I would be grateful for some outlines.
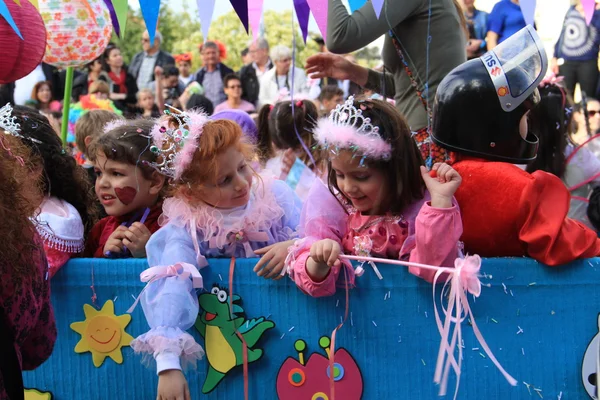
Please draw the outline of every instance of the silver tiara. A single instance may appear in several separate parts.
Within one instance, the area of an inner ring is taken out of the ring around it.
[[[171,178],[176,178],[178,170],[175,163],[177,155],[181,152],[190,133],[189,128],[191,125],[191,118],[185,113],[173,113],[166,109],[163,113],[170,117],[174,117],[177,121],[177,127],[173,128],[163,125],[158,128],[160,135],[159,139],[154,134],[154,143],[149,150],[157,156],[157,162],[145,162],[150,166],[162,174]]]
[[[16,121],[16,117],[12,115],[13,107],[9,104],[7,104],[0,109],[0,128],[3,130],[5,134],[10,134],[17,137],[24,138],[20,133],[20,125]]]
[[[349,126],[355,129],[359,133],[368,134],[373,133],[379,135],[379,127],[371,124],[371,119],[362,115],[362,109],[354,107],[354,96],[350,96],[342,105],[338,104],[334,110],[332,110],[329,116],[330,121],[337,125]]]

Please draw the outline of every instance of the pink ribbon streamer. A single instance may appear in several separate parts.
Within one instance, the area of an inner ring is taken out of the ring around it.
[[[267,242],[269,239],[267,232],[247,232],[242,230],[240,231],[230,232],[227,236],[225,244],[229,244],[229,251],[233,253],[235,250],[237,243],[242,243],[245,251],[245,258],[251,258],[256,256],[256,255],[250,245],[249,241],[260,242]],[[221,248],[222,244],[218,238],[214,237],[209,240],[209,246],[212,248]]]
[[[169,266],[156,266],[147,269],[140,274],[141,281],[147,283],[147,284],[140,294],[136,299],[134,303],[127,311],[129,313],[133,312],[133,311],[139,302],[144,292],[149,286],[152,283],[158,280],[169,277],[178,277],[181,279],[192,279],[192,285],[194,289],[203,288],[203,280],[201,275],[197,268],[191,264],[187,263],[177,263]]]
[[[511,375],[506,372],[493,354],[483,337],[476,323],[467,298],[466,293],[470,293],[478,298],[481,292],[481,283],[479,279],[479,273],[482,259],[476,255],[467,257],[463,259],[459,258],[455,259],[455,268],[440,267],[397,260],[392,260],[369,257],[340,255],[340,259],[354,260],[363,262],[367,261],[427,269],[436,271],[433,283],[433,295],[435,316],[441,340],[434,377],[434,382],[440,385],[439,396],[446,395],[449,373],[452,368],[457,376],[454,400],[457,396],[460,382],[462,361],[462,347],[458,344],[458,360],[455,356],[457,344],[462,342],[462,335],[461,324],[468,317],[472,325],[474,334],[487,355],[511,385],[516,386],[517,382]],[[441,295],[442,310],[445,318],[443,324],[438,311],[435,286],[442,274],[448,274]],[[443,308],[443,296],[449,285],[448,309]],[[449,340],[452,322],[455,324],[451,339]]]

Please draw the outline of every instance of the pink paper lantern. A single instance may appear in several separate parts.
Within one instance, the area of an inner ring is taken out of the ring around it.
[[[47,32],[47,44],[44,61],[57,67],[75,67],[85,65],[100,56],[110,41],[112,30],[112,24],[109,11],[103,0],[39,0],[39,10],[46,26]]]
[[[12,82],[17,80],[29,74],[42,60],[46,45],[46,30],[41,15],[33,5],[27,0],[21,0],[20,6],[13,1],[6,1],[7,7],[23,37],[22,41],[5,19],[0,17],[0,46],[3,56],[0,65],[0,84]]]

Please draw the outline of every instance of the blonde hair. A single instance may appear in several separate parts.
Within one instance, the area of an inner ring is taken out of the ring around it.
[[[146,89],[142,89],[137,92],[136,97],[136,98],[139,103],[142,94],[147,93],[145,94],[150,94],[152,98],[154,98],[154,94],[151,89],[145,88]]]
[[[92,140],[100,136],[103,132],[105,125],[110,122],[116,120],[123,120],[125,118],[111,111],[105,110],[91,110],[78,119],[75,126],[75,132],[76,144],[79,150],[84,153],[89,160],[88,150],[85,141],[87,137],[91,137]]]
[[[102,80],[96,80],[90,85],[89,90],[88,90],[90,94],[101,93],[108,95],[110,94],[110,89],[109,84]]]

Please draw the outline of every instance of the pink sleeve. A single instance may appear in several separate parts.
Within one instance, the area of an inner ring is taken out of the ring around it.
[[[334,240],[342,246],[341,239],[346,232],[346,225],[348,216],[335,197],[330,193],[328,188],[318,180],[312,187],[304,204],[301,216],[300,231],[304,239],[298,240],[290,250],[286,263],[287,271],[291,278],[302,291],[314,297],[329,296],[334,294],[338,285],[344,287],[347,283],[352,287],[354,280],[354,270],[348,261],[343,262],[343,267],[333,268],[325,279],[321,282],[314,282],[309,276],[306,270],[306,262],[310,254],[311,245],[319,240],[328,239]],[[344,282],[344,276],[338,283],[341,268],[346,268],[348,272],[347,277],[348,283]]]
[[[458,243],[463,231],[462,222],[458,205],[453,201],[453,208],[433,208],[429,202],[424,203],[415,221],[415,235],[408,238],[400,253],[401,258],[409,255],[410,262],[418,263],[436,266],[453,267],[455,259],[459,256],[458,249]],[[410,266],[409,272],[431,283],[435,275],[435,271],[422,269]]]

